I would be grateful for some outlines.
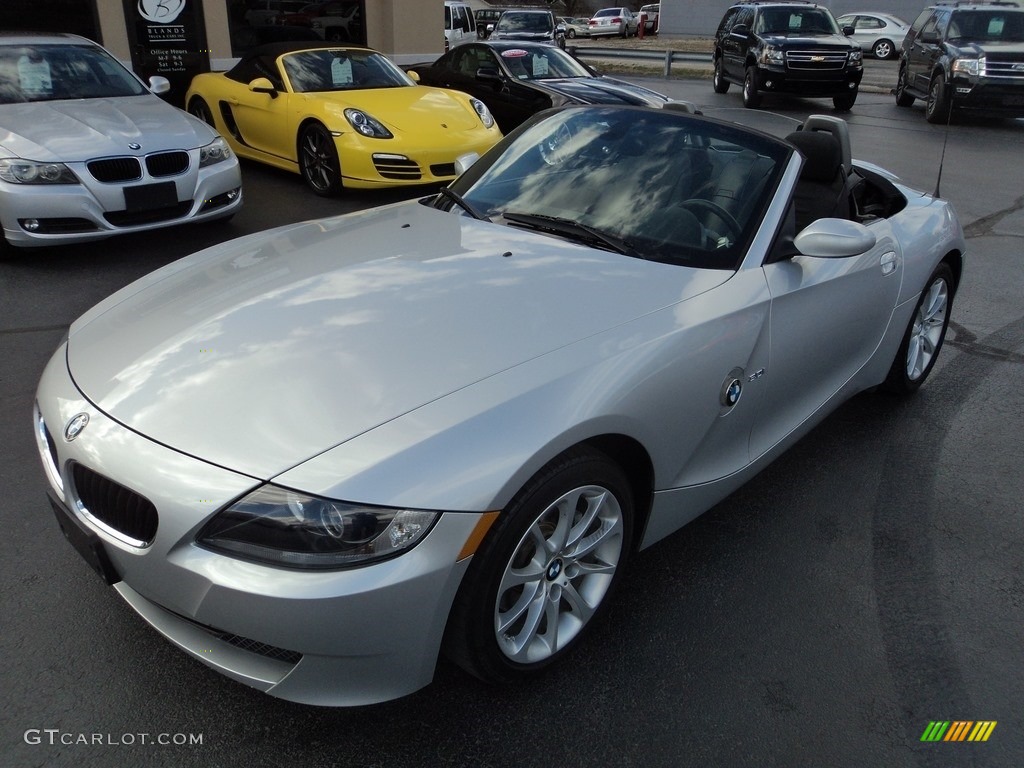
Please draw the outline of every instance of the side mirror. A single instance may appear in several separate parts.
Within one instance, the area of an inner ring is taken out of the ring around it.
[[[420,77],[415,70],[407,70],[407,74],[412,80],[418,84],[420,83]]]
[[[851,25],[847,25],[842,28],[843,35],[850,37],[854,35],[855,31],[854,27]]]
[[[824,218],[813,222],[801,231],[794,240],[794,246],[803,255],[820,258],[845,258],[862,254],[871,249],[876,243],[876,237],[866,226],[849,220],[832,218]]]
[[[169,92],[171,86],[169,81],[167,78],[160,76],[151,76],[149,79],[149,90],[156,95],[161,95]]]
[[[937,31],[922,32],[919,37],[920,42],[924,44],[937,45],[940,41],[940,37]]]
[[[730,34],[746,38],[749,34],[749,29],[748,25],[744,24],[739,24],[734,26],[730,32]]]
[[[500,85],[503,81],[500,73],[497,68],[484,66],[478,69],[476,73],[475,79],[480,82],[489,83],[495,85]]]
[[[277,98],[277,90],[268,78],[262,77],[251,81],[248,86],[249,90],[256,93],[263,93],[268,94],[273,98]]]

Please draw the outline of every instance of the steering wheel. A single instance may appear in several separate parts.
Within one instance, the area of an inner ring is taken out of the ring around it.
[[[539,150],[542,158],[547,165],[554,165],[562,162],[570,155],[566,150],[566,146],[572,138],[572,132],[564,122],[552,133],[543,139],[539,146]]]
[[[699,198],[691,198],[679,204],[681,208],[690,209],[697,211],[706,211],[718,217],[726,226],[733,240],[739,240],[742,233],[742,228],[733,216],[722,206],[712,201]]]

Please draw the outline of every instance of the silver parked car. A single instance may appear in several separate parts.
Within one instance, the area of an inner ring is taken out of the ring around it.
[[[879,167],[850,160],[845,122],[817,117],[785,140],[671,107],[577,106],[536,115],[436,196],[250,235],[184,258],[120,290],[78,319],[42,374],[33,424],[54,510],[66,537],[142,617],[179,648],[225,675],[287,700],[351,706],[403,696],[429,683],[441,648],[473,674],[498,682],[527,676],[566,656],[605,611],[631,557],[685,524],[755,475],[847,398],[878,385],[910,394],[928,377],[941,347],[966,256],[963,232],[949,203],[909,189]]]
[[[853,27],[852,37],[861,47],[864,52],[870,53],[878,59],[888,59],[895,58],[910,26],[906,21],[890,13],[867,12],[858,12],[841,16],[837,20],[841,28]]]
[[[38,246],[89,241],[120,233],[144,231],[191,221],[206,221],[231,217],[242,204],[240,165],[224,140],[207,125],[155,96],[170,89],[166,78],[153,77],[149,88],[101,47],[81,36],[0,33],[0,221],[3,229],[0,246]]]

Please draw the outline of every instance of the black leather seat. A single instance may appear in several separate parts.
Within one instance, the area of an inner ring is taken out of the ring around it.
[[[800,152],[804,160],[794,194],[796,226],[798,232],[814,221],[828,217],[851,219],[851,197],[843,164],[842,150],[838,141],[832,134],[822,131],[799,131],[790,134],[786,139]]]

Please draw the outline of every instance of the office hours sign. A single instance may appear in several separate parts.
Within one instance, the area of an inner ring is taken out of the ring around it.
[[[190,81],[197,73],[209,71],[209,55],[201,0],[123,0],[134,71],[145,80],[155,75],[167,78],[172,85],[168,100],[181,106]]]

